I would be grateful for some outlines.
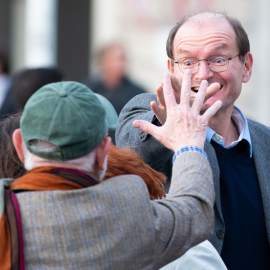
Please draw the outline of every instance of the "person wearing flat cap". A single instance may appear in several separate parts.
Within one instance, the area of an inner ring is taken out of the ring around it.
[[[165,99],[169,111],[167,125],[159,128],[149,125],[149,132],[175,153],[171,188],[166,199],[151,201],[145,182],[139,176],[133,175],[118,176],[102,181],[107,168],[107,154],[112,140],[107,136],[109,128],[115,128],[118,124],[118,117],[112,105],[103,97],[94,93],[85,85],[75,82],[59,82],[46,85],[33,94],[26,104],[21,119],[20,128],[14,131],[13,140],[17,153],[27,171],[25,175],[15,180],[9,179],[0,179],[0,269],[158,269],[181,256],[190,248],[205,240],[211,235],[213,227],[213,214],[214,192],[211,169],[203,149],[208,121],[221,106],[221,102],[217,102],[202,115],[198,114],[202,105],[200,101],[205,95],[206,86],[202,84],[202,90],[191,108],[189,104],[188,85],[191,75],[187,73],[185,78],[187,85],[181,105],[177,104],[173,96],[170,78],[166,73],[163,80]],[[134,125],[139,128],[147,123],[138,120]],[[175,135],[180,136],[180,141]]]

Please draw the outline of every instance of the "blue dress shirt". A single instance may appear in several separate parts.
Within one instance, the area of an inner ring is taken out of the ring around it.
[[[245,140],[249,143],[250,157],[252,157],[252,146],[249,129],[248,127],[248,123],[244,115],[241,111],[240,109],[235,106],[234,107],[232,114],[232,119],[236,125],[238,129],[239,135],[240,133],[238,140],[231,143],[226,149],[229,149],[237,145],[240,141],[244,139]],[[207,127],[207,134],[206,138],[209,142],[214,141],[223,147],[224,147],[224,144],[223,137],[219,135],[212,129],[208,126]]]

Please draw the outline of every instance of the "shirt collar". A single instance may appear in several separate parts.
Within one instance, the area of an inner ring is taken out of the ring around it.
[[[238,129],[239,135],[240,133],[238,140],[231,143],[226,149],[229,149],[235,146],[242,140],[246,140],[249,144],[250,153],[250,157],[252,157],[252,146],[248,125],[248,123],[244,115],[238,107],[234,106],[232,114],[232,119],[236,125]],[[218,135],[215,131],[208,126],[207,129],[207,134],[206,138],[210,143],[212,139],[213,140],[220,145],[224,147],[223,140],[222,136]]]

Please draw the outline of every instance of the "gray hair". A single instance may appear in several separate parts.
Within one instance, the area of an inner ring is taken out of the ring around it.
[[[23,148],[25,160],[24,165],[26,170],[30,170],[36,167],[36,162],[42,163],[42,162],[46,163],[50,162],[53,166],[62,167],[76,168],[76,169],[85,171],[89,172],[93,172],[96,154],[96,151],[94,150],[85,156],[75,159],[66,161],[62,161],[48,160],[37,156],[31,153],[30,151],[35,151],[46,153],[53,153],[60,152],[60,148],[58,146],[48,142],[41,140],[31,140],[29,144],[30,152],[23,143]]]

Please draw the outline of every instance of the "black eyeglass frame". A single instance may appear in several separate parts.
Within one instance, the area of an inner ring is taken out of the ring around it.
[[[207,62],[207,66],[208,66],[210,70],[216,73],[222,72],[226,70],[227,70],[227,69],[229,65],[229,61],[236,57],[238,57],[242,54],[239,54],[235,56],[230,58],[225,55],[214,55],[210,57],[207,59],[200,59],[200,60],[195,57],[185,57],[181,58],[176,62],[173,63],[178,64],[179,70],[183,73],[185,72],[181,70],[179,62],[181,59],[188,58],[193,58],[197,59],[198,63],[197,67],[198,67],[196,71],[192,72],[192,74],[197,72],[199,70],[200,62],[201,61],[205,61]],[[220,56],[225,57],[228,59],[227,65],[225,69],[220,71],[215,71],[211,69],[209,65],[210,65],[209,60],[209,58],[214,57],[216,56]]]

